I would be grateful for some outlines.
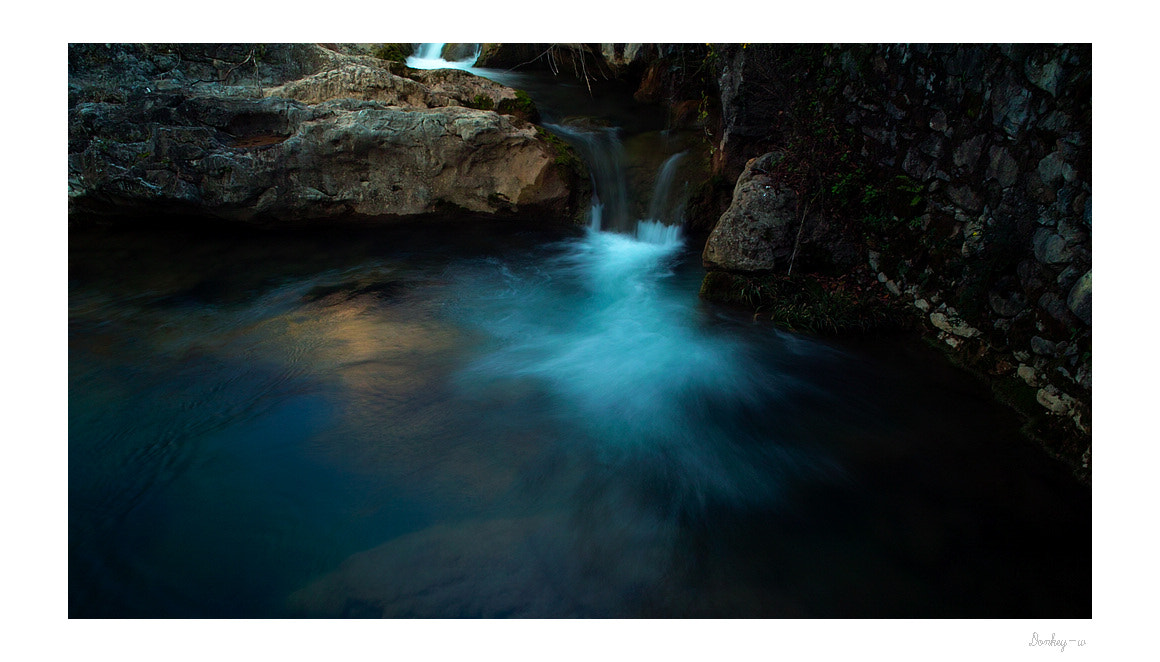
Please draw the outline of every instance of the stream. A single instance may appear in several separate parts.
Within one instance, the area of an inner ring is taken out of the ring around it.
[[[696,161],[695,142],[634,108],[624,123],[579,124],[553,109],[569,91],[587,118],[613,104],[544,75],[489,72],[498,80],[527,89],[541,106],[546,127],[574,144],[592,169],[596,196],[587,228],[467,219],[436,227],[421,223],[344,230],[70,228],[69,244],[69,616],[74,618],[487,617],[1091,618],[1091,491],[1019,434],[1020,420],[993,401],[988,389],[912,338],[824,340],[787,332],[699,299],[700,249],[681,234],[683,178]],[[421,53],[429,66],[441,66],[435,50]]]

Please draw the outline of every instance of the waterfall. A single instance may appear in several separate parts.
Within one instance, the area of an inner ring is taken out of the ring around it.
[[[587,130],[547,123],[546,128],[563,138],[579,151],[591,174],[593,190],[592,228],[599,230],[608,230],[620,232],[633,232],[629,211],[624,147],[615,128],[598,128]]]
[[[442,59],[442,51],[445,43],[424,43],[419,46],[414,55],[417,59],[432,60]]]
[[[647,218],[652,221],[661,221],[666,220],[675,225],[680,225],[683,221],[683,195],[680,199],[674,200],[672,190],[678,165],[687,152],[680,152],[668,158],[661,167],[656,180]]]
[[[470,44],[473,48],[473,52],[470,57],[462,60],[452,61],[445,60],[442,54],[446,43],[424,43],[418,45],[413,55],[407,58],[406,62],[407,66],[417,69],[444,69],[449,68],[467,70],[473,67],[481,51],[481,44]]]

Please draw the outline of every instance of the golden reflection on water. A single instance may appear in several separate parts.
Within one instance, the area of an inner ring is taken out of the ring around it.
[[[437,495],[440,500],[480,504],[491,501],[510,489],[517,476],[519,460],[508,456],[515,448],[520,455],[518,440],[504,439],[499,453],[482,430],[472,430],[477,422],[466,418],[456,405],[453,375],[469,342],[459,330],[425,310],[404,306],[384,305],[370,295],[342,301],[327,298],[260,322],[248,331],[257,345],[290,370],[330,383],[342,392],[334,400],[342,404],[337,421],[315,440],[315,446],[357,472],[383,476],[425,496]]]

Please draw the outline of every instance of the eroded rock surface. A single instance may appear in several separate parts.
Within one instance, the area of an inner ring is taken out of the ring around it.
[[[459,213],[534,216],[558,223],[578,220],[583,208],[584,174],[562,164],[559,143],[549,143],[518,108],[526,107],[514,90],[463,71],[417,71],[370,56],[342,54],[316,45],[266,45],[207,46],[123,45],[70,45],[69,180],[70,217],[193,214],[240,221],[272,222],[343,217],[390,218]]]

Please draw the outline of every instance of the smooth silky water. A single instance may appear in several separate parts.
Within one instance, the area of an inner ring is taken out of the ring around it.
[[[681,237],[674,171],[683,156],[676,148],[662,166],[640,221],[615,194],[596,201],[588,228],[564,229],[465,218],[454,224],[283,231],[75,228],[69,232],[69,611],[71,617],[694,617],[1091,617],[1091,494],[1018,434],[1019,420],[992,401],[987,390],[912,338],[829,342],[779,331],[744,314],[699,301],[699,248]]]

